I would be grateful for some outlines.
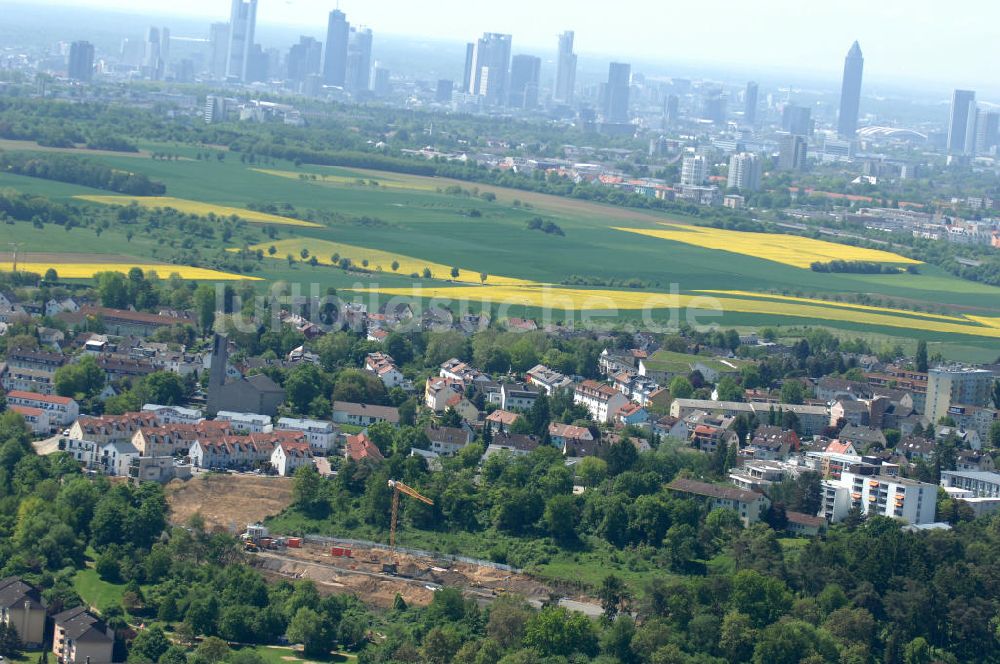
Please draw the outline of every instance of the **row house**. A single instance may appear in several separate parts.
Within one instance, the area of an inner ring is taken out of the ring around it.
[[[617,412],[628,403],[628,399],[622,394],[609,385],[591,380],[584,380],[575,387],[573,399],[574,403],[583,405],[588,411],[594,420],[603,423],[610,423]]]
[[[67,363],[67,359],[64,354],[40,350],[28,349],[18,347],[18,348],[8,350],[6,357],[6,365],[12,368],[42,371],[54,375],[55,371]]]
[[[283,441],[274,446],[270,459],[271,466],[279,475],[285,477],[293,475],[297,469],[303,466],[311,466],[313,462],[313,453],[310,445],[305,442],[295,442]]]
[[[8,405],[24,406],[43,410],[48,413],[50,423],[54,426],[70,426],[79,416],[80,411],[78,403],[72,398],[53,395],[46,395],[15,390],[7,392],[6,399]]]
[[[537,364],[526,373],[526,381],[530,384],[540,389],[550,396],[559,391],[571,387],[574,382],[570,378],[541,364]]]
[[[130,442],[137,431],[143,427],[156,427],[158,423],[155,414],[150,412],[136,412],[113,416],[107,415],[98,417],[88,416],[80,416],[70,429],[69,437],[78,440],[89,440],[102,444],[114,441]]]

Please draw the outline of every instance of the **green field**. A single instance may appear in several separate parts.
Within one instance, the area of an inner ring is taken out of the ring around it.
[[[77,572],[73,579],[74,589],[87,604],[100,610],[110,606],[120,606],[125,589],[125,584],[114,584],[101,579],[94,568],[90,567]]]
[[[140,171],[168,185],[166,196],[240,208],[253,204],[291,204],[302,218],[323,223],[321,228],[277,227],[273,239],[257,224],[242,225],[224,245],[220,239],[196,239],[191,251],[182,251],[175,243],[137,233],[129,240],[117,226],[98,236],[91,228],[35,229],[27,222],[0,226],[0,243],[17,240],[24,252],[100,253],[171,262],[181,261],[184,254],[197,255],[201,264],[225,250],[295,238],[307,242],[312,239],[380,250],[475,272],[558,285],[573,280],[575,292],[592,290],[693,294],[699,291],[738,291],[850,302],[865,296],[872,305],[892,308],[895,321],[857,320],[851,311],[818,302],[804,313],[791,306],[780,311],[768,297],[759,308],[745,304],[708,321],[730,326],[822,324],[853,333],[878,333],[890,339],[922,338],[942,343],[941,349],[969,356],[994,355],[1000,329],[965,320],[964,315],[1000,319],[1000,288],[962,281],[933,266],[921,265],[920,274],[866,275],[819,273],[759,258],[620,231],[614,227],[657,228],[671,218],[663,214],[436,178],[317,166],[297,168],[290,163],[244,164],[231,152],[223,162],[190,160],[164,161],[126,156],[88,155],[115,168]],[[268,280],[336,288],[407,288],[414,281],[410,277],[385,271],[368,275],[331,266],[310,267],[296,255],[291,266],[281,254],[251,262],[249,274]],[[104,191],[1,173],[0,186],[90,207],[75,196],[109,194]],[[912,311],[958,316],[959,327],[937,330]],[[527,229],[527,222],[535,216],[556,223],[565,233],[564,237]],[[495,201],[443,191],[452,185],[497,195]],[[539,315],[538,304],[513,305],[508,315]],[[433,285],[447,295],[447,276],[435,274]],[[196,149],[179,145],[169,151],[193,155]],[[493,291],[476,298],[497,301],[503,292]],[[639,319],[638,311],[621,312],[621,318]],[[157,151],[165,146],[142,146]]]

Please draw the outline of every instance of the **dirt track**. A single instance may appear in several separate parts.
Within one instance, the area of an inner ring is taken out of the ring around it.
[[[262,477],[250,475],[212,475],[202,474],[188,481],[174,480],[166,486],[166,496],[171,509],[171,523],[182,524],[194,514],[200,512],[208,529],[221,529],[233,532],[242,532],[248,523],[263,521],[266,517],[278,514],[292,503],[292,478]]]

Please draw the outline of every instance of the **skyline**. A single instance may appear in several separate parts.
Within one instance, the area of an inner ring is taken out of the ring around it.
[[[870,6],[857,0],[845,0],[834,7],[811,7],[808,19],[788,18],[796,8],[783,0],[772,0],[747,6],[726,0],[720,6],[686,6],[671,8],[669,25],[697,26],[670,33],[663,22],[640,20],[643,16],[663,13],[655,4],[639,0],[626,0],[616,6],[622,21],[608,21],[607,12],[584,12],[566,0],[542,4],[513,0],[502,7],[484,6],[471,13],[459,0],[440,0],[432,10],[398,0],[383,0],[374,7],[359,0],[343,0],[339,5],[353,25],[365,25],[384,35],[416,36],[464,43],[487,31],[513,34],[513,54],[537,51],[554,52],[559,34],[569,29],[576,33],[575,51],[587,56],[639,63],[654,62],[724,66],[739,72],[766,70],[780,76],[781,72],[811,72],[817,79],[839,80],[845,47],[858,39],[864,46],[866,61],[865,81],[894,82],[944,90],[958,88],[990,89],[992,79],[990,63],[1000,52],[1000,46],[990,39],[989,26],[1000,20],[1000,7],[977,7],[974,21],[961,12],[948,13],[953,22],[947,31],[930,18],[935,7],[926,0],[907,3],[905,15],[888,7]],[[147,12],[218,21],[228,18],[230,4],[224,0],[177,0],[167,6],[145,0],[37,0],[40,5],[74,7],[98,7],[140,15]],[[329,13],[338,3],[334,0],[261,0],[258,11],[258,29],[277,26],[297,29],[324,40]],[[821,26],[822,38],[816,39],[817,26]],[[0,4],[23,4],[0,0]]]

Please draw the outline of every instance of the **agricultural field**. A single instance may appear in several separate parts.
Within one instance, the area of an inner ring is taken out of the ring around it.
[[[835,260],[856,261],[901,265],[916,264],[920,262],[890,252],[846,245],[793,235],[754,233],[669,223],[664,223],[664,230],[625,228],[614,228],[621,231],[754,257],[796,267],[808,269],[815,262],[827,262]]]
[[[241,262],[239,271],[227,263],[226,273],[241,272],[269,281],[332,288],[378,307],[378,298],[415,295],[424,302],[435,296],[469,303],[470,310],[505,305],[502,314],[539,316],[548,308],[554,321],[576,319],[583,310],[604,316],[604,322],[642,322],[647,309],[655,320],[666,320],[676,312],[697,312],[702,323],[739,327],[820,325],[849,334],[875,335],[889,343],[919,338],[938,343],[952,355],[992,359],[1000,333],[1000,288],[959,280],[936,266],[918,264],[918,273],[882,274],[817,273],[808,268],[813,261],[858,260],[905,266],[915,262],[898,255],[790,235],[738,232],[698,226],[667,214],[446,179],[335,167],[299,167],[277,159],[264,164],[241,163],[237,154],[227,153],[225,159],[145,160],[129,156],[89,155],[111,167],[139,171],[167,186],[166,197],[137,199],[140,205],[244,219],[227,239],[175,236],[166,241],[112,226],[98,236],[91,229],[39,230],[26,223],[0,226],[0,241],[22,241],[22,251],[126,255],[137,264],[180,263],[197,256],[197,265],[220,266],[222,256]],[[9,188],[79,206],[126,204],[134,198],[78,186],[0,173],[0,189]],[[532,220],[555,223],[564,234],[548,234],[528,227]],[[142,148],[196,155],[195,146],[146,146]],[[333,265],[333,255],[351,260],[351,267]],[[266,204],[276,215],[249,210]],[[279,216],[286,209],[299,218]]]
[[[307,227],[321,227],[321,225],[312,222],[251,210],[204,203],[197,201],[161,196],[138,197],[113,195],[83,195],[76,198],[90,202],[108,205],[126,206],[134,203],[145,208],[171,208],[180,212],[205,216],[214,215],[221,218],[238,217],[248,222],[257,223]]]
[[[429,270],[431,278],[459,283],[471,283],[491,285],[534,285],[534,282],[472,271],[462,267],[445,265],[399,254],[325,240],[304,238],[294,238],[248,247],[253,251],[261,250],[274,259],[287,260],[286,256],[292,256],[294,260],[301,260],[305,251],[305,258],[315,256],[319,265],[331,266],[336,263],[333,258],[350,260],[354,266],[377,273],[388,272],[420,278]],[[451,275],[454,267],[460,271],[456,276]]]
[[[145,274],[154,273],[161,278],[168,278],[175,275],[187,280],[209,281],[260,280],[256,277],[227,273],[222,271],[196,267],[163,263],[155,263],[125,256],[108,256],[99,254],[63,253],[19,253],[16,269],[44,275],[50,268],[55,269],[59,278],[66,279],[89,279],[100,272],[118,272],[126,274],[133,268],[140,268]],[[12,253],[0,253],[0,271],[11,271],[14,267]]]

